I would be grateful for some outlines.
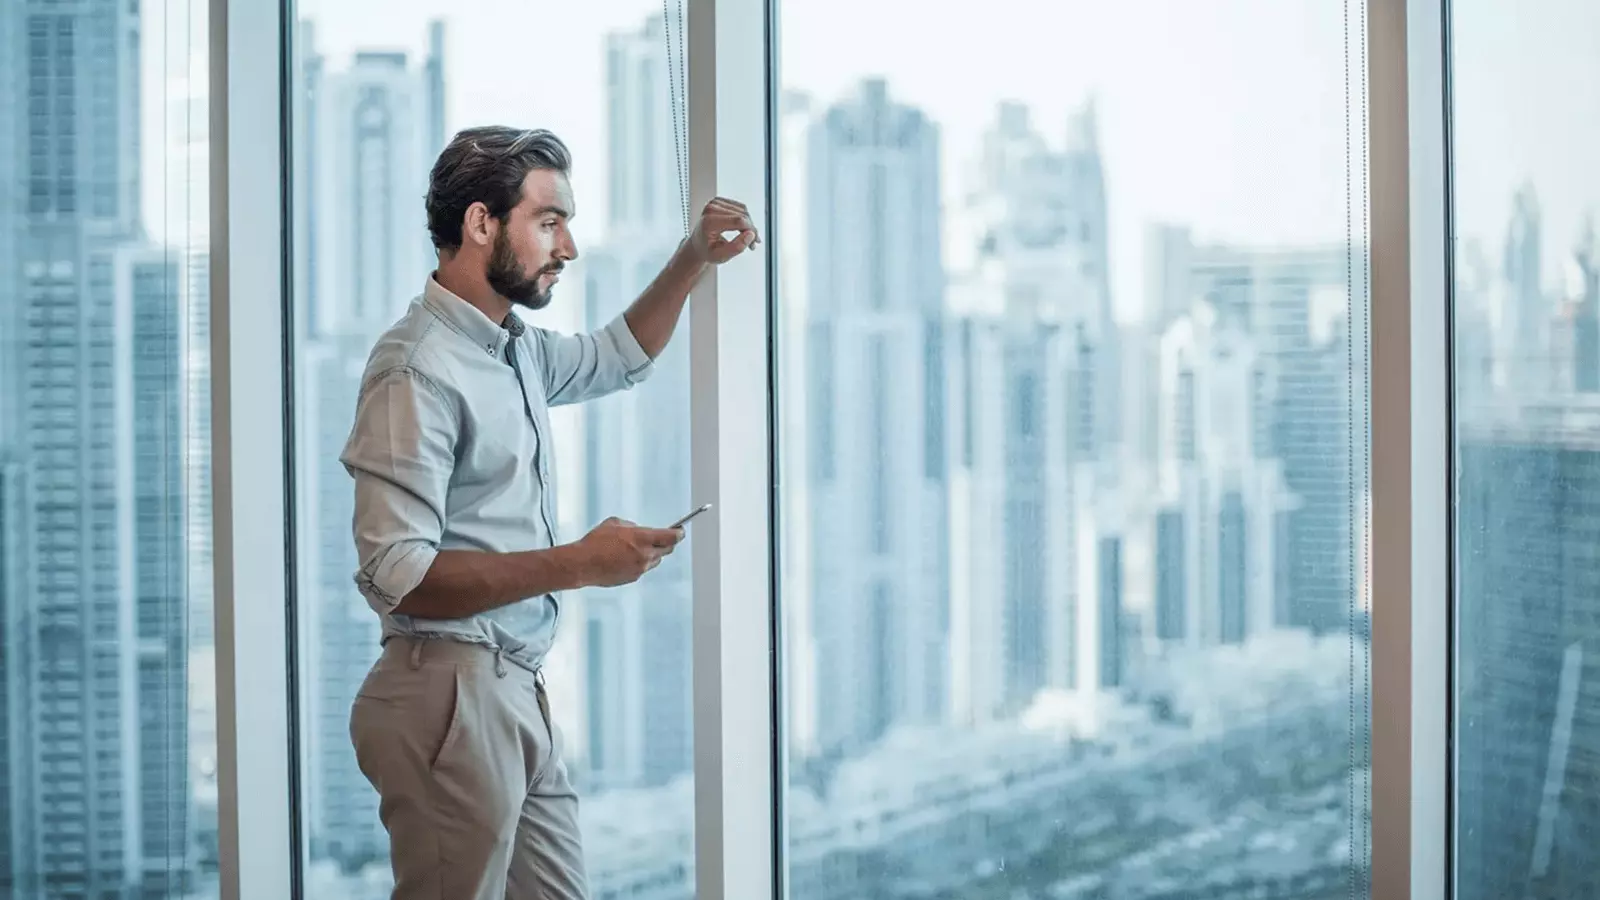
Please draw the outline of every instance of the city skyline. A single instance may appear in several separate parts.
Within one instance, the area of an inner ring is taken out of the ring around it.
[[[989,134],[994,154],[985,190],[1006,201],[996,205],[972,195],[973,221],[986,222],[996,263],[1049,251],[1062,236],[1086,229],[1093,237],[1064,259],[1068,268],[1042,270],[1035,278],[1048,305],[995,305],[981,298],[1012,297],[1002,268],[994,271],[1002,279],[986,288],[984,279],[953,272],[941,259],[944,244],[936,224],[946,216],[937,204],[857,206],[855,214],[841,218],[872,223],[902,219],[925,223],[925,261],[897,271],[878,273],[871,260],[902,259],[903,253],[887,243],[854,262],[850,232],[812,231],[814,241],[838,240],[836,248],[819,252],[817,260],[834,260],[843,267],[814,266],[806,298],[836,297],[829,309],[801,299],[796,308],[813,309],[817,324],[835,322],[858,331],[857,347],[879,346],[883,361],[873,369],[872,356],[835,344],[826,358],[842,372],[855,371],[844,382],[883,384],[890,373],[903,384],[923,383],[925,423],[903,430],[916,436],[901,453],[882,449],[889,406],[882,399],[847,414],[861,437],[841,437],[841,447],[862,447],[862,436],[883,433],[865,445],[879,447],[838,468],[856,478],[884,460],[905,459],[912,480],[869,478],[887,493],[873,504],[898,504],[931,467],[944,469],[930,454],[950,453],[953,468],[971,467],[981,457],[992,492],[1005,482],[1018,483],[1010,416],[982,423],[975,417],[988,414],[969,407],[967,434],[980,433],[983,447],[969,464],[955,463],[955,446],[974,440],[952,432],[933,449],[932,434],[956,427],[933,398],[960,394],[938,366],[964,361],[973,399],[977,390],[1016,398],[1001,401],[1002,408],[1025,400],[1028,383],[1037,384],[1046,409],[1060,409],[1053,385],[1062,377],[1088,391],[1065,404],[1074,418],[1051,425],[1051,433],[1070,436],[1085,465],[1117,447],[1124,413],[1114,387],[1120,379],[1119,344],[1110,309],[1115,292],[1105,278],[1107,204],[1096,142],[1097,108],[1080,110],[1079,136],[1062,150],[1034,130],[1028,111],[1014,104],[997,106]],[[974,644],[966,653],[967,661],[994,671],[988,693],[971,695],[959,712],[943,670],[952,635],[936,615],[930,631],[919,641],[883,642],[920,605],[939,604],[948,589],[940,578],[912,591],[896,576],[893,591],[879,592],[862,631],[879,637],[858,646],[845,644],[837,636],[808,648],[793,646],[797,678],[806,683],[795,694],[812,698],[806,709],[795,707],[790,740],[805,750],[798,760],[803,765],[811,755],[845,751],[852,758],[909,726],[942,727],[945,722],[967,722],[974,726],[1047,713],[1049,694],[1094,695],[1152,671],[1128,654],[1129,623],[1122,618],[1123,527],[1107,523],[1086,554],[1079,554],[1077,520],[1098,504],[1090,498],[1101,491],[1070,487],[1078,477],[1049,463],[1060,437],[1039,444],[1033,453],[1043,453],[1037,484],[1075,497],[1064,516],[1015,518],[1031,489],[1026,481],[992,496],[1004,511],[993,522],[995,540],[1005,540],[1016,550],[995,563],[972,566],[972,572],[1012,573],[999,579],[1008,585],[1002,606],[995,606],[994,587],[980,577],[968,582],[967,622],[994,622],[1000,626],[988,643]],[[557,679],[562,707],[579,729],[570,742],[577,774],[598,791],[597,800],[611,792],[660,784],[670,793],[675,774],[687,772],[689,726],[686,706],[677,717],[642,717],[645,711],[671,712],[663,697],[686,695],[688,659],[680,654],[681,671],[674,674],[672,659],[644,651],[678,646],[666,636],[688,634],[687,582],[680,606],[668,601],[670,572],[639,591],[620,591],[579,599],[583,617],[571,621],[562,638],[564,676]],[[316,566],[316,559],[326,574],[302,573],[311,579],[301,597],[312,604],[306,623],[333,622],[344,637],[319,632],[308,664],[313,691],[308,709],[313,727],[309,785],[313,857],[322,852],[347,862],[382,853],[381,835],[358,827],[362,814],[372,815],[370,795],[345,758],[339,713],[360,675],[362,637],[372,638],[338,561],[350,555],[337,525],[346,502],[339,494],[337,473],[310,470],[303,486],[313,497],[305,504],[309,534],[322,545],[302,557]],[[607,203],[606,232],[574,266],[574,281],[582,287],[567,297],[590,326],[609,317],[610,305],[640,286],[637,275],[650,267],[648,244],[659,240],[663,254],[674,240],[679,224],[671,203],[654,203],[655,212],[640,218],[636,212],[649,207],[648,197],[671,198],[672,192],[655,193],[647,185],[671,182],[666,153],[648,153],[651,145],[666,147],[670,126],[666,116],[645,131],[608,142],[608,176],[637,187],[631,201]],[[643,425],[642,415],[667,416],[649,433],[673,434],[667,420],[683,421],[687,381],[672,377],[671,359],[664,359],[660,376],[635,396],[618,397],[585,410],[578,421],[568,421],[587,446],[575,470],[569,458],[565,471],[585,473],[578,499],[568,490],[562,522],[582,528],[584,522],[619,508],[631,510],[676,507],[659,503],[661,491],[650,485],[675,478],[659,457],[648,462],[621,451],[628,446],[626,435]],[[311,240],[317,252],[299,296],[311,327],[301,349],[307,360],[324,362],[304,370],[316,378],[316,390],[300,396],[300,413],[316,425],[305,432],[314,445],[327,447],[342,437],[338,390],[341,357],[360,353],[360,336],[381,327],[381,317],[332,309],[328,303],[359,309],[362,299],[338,290],[326,289],[345,278],[327,270],[335,266],[339,271],[360,264],[361,254],[325,254],[333,247],[326,240]],[[334,83],[372,83],[400,109],[425,106],[420,97],[433,88],[416,77],[437,56],[404,58],[364,49],[353,57],[351,67],[323,66],[320,57],[303,56],[309,92],[303,105],[312,112],[300,131],[328,143],[308,146],[308,156],[318,159],[318,172],[341,172],[341,159],[362,159],[339,118],[360,117],[360,108],[328,106],[342,92]],[[880,546],[870,533],[887,518],[873,506],[839,507],[835,524],[853,523],[867,529],[817,558],[829,558],[834,571],[855,571],[838,588],[828,589],[823,569],[814,569],[806,580],[823,595],[873,593],[870,555],[855,559],[854,545]],[[1197,649],[1263,636],[1286,623],[1243,612],[1221,612],[1227,602],[1193,600],[1201,604],[1177,619],[1176,633]],[[848,164],[842,152],[823,149],[829,142],[851,141],[847,134],[878,128],[882,115],[922,116],[892,96],[892,85],[865,81],[854,96],[869,99],[835,137],[823,137],[812,176],[797,175],[794,184],[820,184],[823,174]],[[323,196],[320,192],[339,185],[341,191],[367,193],[379,209],[405,190],[404,165],[346,168],[346,177],[301,179],[310,193],[301,200],[309,210]],[[1085,317],[1073,337],[1079,357],[1065,369],[1012,372],[1009,361],[1018,351],[1039,355],[1037,366],[1046,363],[1056,341],[1033,335],[1049,319]],[[647,70],[652,59],[660,72],[657,48],[649,42],[651,29],[613,32],[605,43],[628,62],[619,71]],[[934,337],[926,322],[964,322],[979,330],[966,339],[970,345],[998,341],[994,350],[978,356],[963,355],[954,331],[949,348],[933,356],[921,348]],[[879,686],[868,691],[869,702],[858,713],[846,713],[850,678],[842,691],[822,689],[813,679],[842,667],[858,666],[858,678]],[[942,178],[938,155],[923,155],[914,182],[887,183],[882,196],[930,198]],[[1068,560],[1096,561],[1082,569],[1066,562],[1050,580],[1026,575],[1034,566],[1028,556],[1046,544],[1059,546]],[[1066,719],[1073,734],[1110,736],[1117,703],[1087,715],[1074,713]],[[815,225],[840,219],[829,204],[859,202],[846,190],[832,199],[809,193],[803,213]],[[1088,177],[1071,176],[1064,182],[1018,179],[1036,160],[1048,167],[1060,159],[1066,172],[1087,165]],[[796,637],[818,634],[822,622],[839,621],[837,612],[813,611],[809,621],[788,622]],[[906,327],[886,334],[873,322],[871,308],[903,310]],[[611,79],[612,103],[638,111],[628,77]],[[813,123],[831,120],[857,100],[816,107],[809,118]],[[409,146],[417,124],[403,125],[386,137],[392,146]],[[942,516],[896,513],[895,520],[924,522],[938,532]],[[1165,303],[1180,319],[1187,318],[1186,287]],[[1189,512],[1184,519],[1196,536],[1210,533],[1201,512]],[[874,174],[871,154],[856,168],[870,196]],[[1050,199],[1024,213],[1020,204],[1038,190]],[[815,497],[789,495],[789,509],[815,506]],[[809,402],[792,391],[784,402],[794,408],[811,408]],[[939,133],[934,122],[924,122],[930,147],[936,147]],[[964,310],[952,305],[954,294],[980,301]],[[395,244],[391,257],[404,266],[407,243]],[[802,657],[817,661],[813,676],[800,674]],[[979,558],[1002,552],[998,543],[982,545]],[[826,415],[845,415],[843,407],[824,403]],[[1102,509],[1116,506],[1113,493],[1098,500]],[[679,460],[677,481],[686,481],[686,460]],[[386,272],[369,272],[368,281],[387,281]],[[593,820],[602,833],[611,827],[609,819]],[[807,390],[820,383],[813,373],[804,379]],[[903,285],[888,295],[874,285]],[[906,574],[927,567],[927,561],[905,567]],[[636,622],[649,609],[654,625]],[[301,26],[302,39],[322,30]],[[1074,204],[1089,201],[1100,205],[1077,210]],[[816,531],[812,543],[837,529]],[[1039,223],[1024,228],[1018,215]],[[1222,618],[1232,620],[1231,631],[1221,629]],[[338,626],[350,609],[356,619]],[[932,496],[939,498],[948,487],[936,487]],[[814,438],[820,423],[805,427]],[[868,496],[853,489],[840,496]],[[401,298],[390,298],[389,315]],[[364,205],[349,204],[358,217]],[[329,329],[318,323],[349,323]],[[920,546],[928,542],[915,539],[905,546]],[[935,391],[928,377],[945,386]],[[824,278],[842,279],[833,288]],[[686,447],[686,434],[673,439]],[[884,295],[866,303],[866,294]]]
[[[1224,172],[1171,204],[1212,202],[1216,216],[1152,216],[1124,191],[1128,111],[1110,90],[1055,117],[993,91],[972,134],[948,140],[975,109],[922,107],[925,80],[830,75],[786,95],[778,330],[784,668],[791,688],[779,725],[790,745],[788,862],[797,897],[997,897],[1023,890],[1165,899],[1166,886],[1333,897],[1365,877],[1368,801],[1359,708],[1367,709],[1363,547],[1366,486],[1365,250],[1343,240],[1344,198],[1308,186],[1274,201],[1319,211],[1263,242],[1225,238],[1251,191],[1329,162],[1318,137],[1275,135],[1235,162],[1292,157],[1244,191]],[[63,106],[48,135],[98,163],[47,179],[34,156],[15,162],[37,202],[0,246],[0,322],[31,329],[1,370],[0,503],[0,713],[24,752],[0,757],[0,875],[18,859],[47,859],[42,875],[72,885],[71,862],[45,852],[28,824],[105,886],[135,885],[147,895],[213,890],[215,797],[202,769],[213,697],[188,681],[209,659],[205,625],[184,618],[209,564],[205,467],[205,371],[204,138],[185,66],[163,68],[160,174],[73,117],[131,114]],[[352,587],[348,483],[336,462],[366,347],[421,282],[430,254],[412,205],[481,62],[451,20],[405,54],[355,44],[305,3],[296,110],[296,419],[304,786],[309,855],[319,898],[381,892],[386,842],[345,736],[347,704],[376,650],[376,623]],[[636,588],[575,596],[551,682],[582,789],[598,898],[687,898],[693,877],[688,566],[679,558]],[[1600,392],[1600,287],[1590,255],[1567,280],[1569,197],[1548,208],[1537,186],[1516,190],[1455,297],[1462,322],[1485,333],[1459,385],[1505,424],[1467,416],[1471,514],[1538,527],[1522,537],[1592,530],[1555,475],[1600,479],[1584,445],[1516,446],[1518,432],[1578,420]],[[1559,627],[1528,623],[1466,592],[1495,681],[1463,686],[1463,699],[1496,716],[1492,741],[1462,745],[1497,783],[1462,811],[1464,830],[1492,823],[1502,846],[1481,883],[1591,885],[1579,837],[1594,821],[1594,718],[1582,714],[1599,655],[1584,656],[1599,570],[1569,537],[1560,583],[1533,580],[1521,556],[1464,543],[1487,583],[1560,611]],[[644,6],[631,20],[595,29],[595,103],[572,121],[587,158],[584,217],[593,236],[562,292],[561,328],[597,326],[639,289],[681,235],[656,8]],[[688,506],[687,351],[679,340],[647,387],[563,416],[557,450],[566,538],[612,512],[667,519]],[[1239,2],[1255,24],[1288,35],[1275,55],[1328,39],[1330,24]],[[151,63],[70,53],[60,70],[91,80]],[[162,247],[140,232],[135,180],[105,181],[100,170],[144,172],[144,225],[160,206]],[[54,414],[24,391],[81,391],[78,416]],[[87,705],[115,714],[95,732],[105,770],[88,765]],[[1300,60],[1326,76],[1343,64],[1342,52]],[[1186,147],[1168,180],[1210,159]],[[1136,255],[1137,289],[1115,273]],[[1507,784],[1543,802],[1511,806]],[[1498,491],[1501,469],[1531,487]],[[1336,186],[1345,192],[1341,119]]]
[[[198,829],[189,754],[189,484],[184,466],[189,426],[183,254],[150,242],[141,227],[141,160],[121,138],[139,131],[141,43],[137,11],[117,2],[47,9],[0,7],[0,109],[30,112],[0,119],[0,135],[19,153],[5,160],[8,201],[0,216],[0,456],[13,461],[0,509],[0,692],[6,751],[0,759],[0,876],[24,893],[78,896],[184,892],[199,868],[192,842]]]
[[[894,4],[819,0],[782,12],[783,81],[831,104],[862,79],[887,74],[898,97],[925,110],[950,136],[943,183],[945,208],[957,211],[967,164],[999,101],[1025,102],[1052,137],[1060,136],[1070,113],[1092,99],[1101,110],[1111,206],[1112,282],[1125,320],[1143,297],[1142,229],[1157,222],[1194,226],[1208,243],[1305,245],[1345,239],[1347,206],[1363,204],[1359,153],[1354,197],[1346,197],[1346,116],[1354,148],[1362,145],[1364,106],[1346,107],[1346,74],[1359,89],[1363,56],[1346,73],[1344,15],[1341,6],[1237,0],[1200,6],[1167,0],[1104,5],[1076,0],[1043,15],[1024,0],[1003,0],[984,17],[962,16],[947,2],[925,18],[934,52],[900,56],[889,73],[839,61],[875,59],[874,37],[896,28]],[[1473,8],[1472,17],[1496,24],[1457,33],[1458,51],[1484,60],[1455,74],[1457,92],[1515,117],[1515,127],[1466,107],[1454,119],[1458,227],[1463,237],[1495,244],[1521,184],[1530,183],[1544,200],[1552,234],[1578,236],[1586,215],[1600,204],[1600,177],[1581,150],[1600,143],[1600,122],[1564,111],[1600,105],[1600,83],[1582,76],[1584,62],[1600,51],[1600,11],[1581,0],[1550,0],[1551,13],[1519,17],[1497,7]],[[551,128],[569,140],[578,164],[574,179],[585,212],[573,223],[580,240],[598,240],[606,195],[603,55],[584,40],[554,40],[536,46],[560,78],[557,90],[504,82],[503,60],[543,33],[543,18],[560,16],[561,33],[577,36],[632,29],[662,6],[649,0],[554,6],[484,0],[471,16],[451,16],[449,130],[490,121]],[[448,12],[432,0],[300,0],[297,14],[316,20],[322,50],[339,67],[359,48],[426,52],[427,22]],[[187,40],[203,53],[203,3],[169,0],[172,54]],[[1511,102],[1561,82],[1564,104]],[[1545,249],[1545,270],[1557,273],[1568,250],[1564,241]],[[1564,141],[1521,142],[1517,134],[1565,133]],[[1050,59],[1064,69],[1039,79],[1033,60]],[[1035,28],[1014,29],[1021,4]],[[1349,27],[1358,31],[1365,22],[1356,3]],[[160,15],[158,4],[145,4],[147,22]],[[1169,150],[1176,142],[1187,151],[1176,160]]]

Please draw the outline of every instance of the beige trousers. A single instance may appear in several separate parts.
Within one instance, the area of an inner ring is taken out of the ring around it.
[[[550,720],[543,689],[532,672],[500,659],[486,647],[442,639],[414,640],[391,638],[362,686],[351,710],[350,732],[360,768],[380,794],[380,818],[390,837],[395,886],[392,900],[586,900],[588,894],[578,826],[578,802],[561,755],[560,733]]]

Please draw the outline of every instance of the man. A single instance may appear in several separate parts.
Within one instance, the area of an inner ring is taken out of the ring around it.
[[[354,534],[361,564],[355,581],[383,622],[383,650],[352,707],[350,727],[359,766],[380,794],[380,817],[391,839],[395,900],[581,900],[587,896],[577,808],[539,672],[561,617],[560,591],[633,583],[674,550],[684,533],[608,519],[575,543],[557,542],[549,406],[584,401],[629,387],[644,378],[673,333],[690,289],[708,268],[753,248],[758,235],[743,204],[714,199],[657,278],[617,320],[589,335],[561,335],[522,324],[512,308],[544,309],[566,263],[578,256],[568,224],[575,213],[567,148],[549,131],[486,127],[462,131],[449,143],[432,170],[425,211],[439,266],[400,321],[377,340],[364,373],[353,430],[340,460],[355,479]]]

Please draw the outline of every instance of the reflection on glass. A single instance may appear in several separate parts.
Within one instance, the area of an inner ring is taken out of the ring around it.
[[[358,769],[348,733],[351,699],[379,652],[379,623],[351,580],[358,564],[351,538],[352,482],[337,460],[350,431],[361,371],[374,337],[400,316],[434,266],[422,203],[432,163],[452,133],[474,124],[550,128],[573,150],[578,258],[564,274],[549,310],[528,315],[536,324],[571,332],[606,325],[655,275],[682,237],[682,27],[648,0],[569,5],[556,14],[543,5],[501,0],[464,5],[430,0],[300,0],[294,52],[295,335],[301,685],[308,896],[315,898],[386,898],[390,882],[387,838],[378,819],[376,794]],[[693,890],[689,555],[678,553],[635,587],[568,596],[547,673],[554,717],[565,734],[566,758],[582,797],[582,828],[594,898],[690,898]],[[574,540],[607,515],[664,526],[689,510],[687,320],[645,385],[592,404],[553,410],[560,540]]]
[[[215,729],[209,481],[206,21],[183,0],[142,3],[0,4],[0,198],[0,577],[0,897],[212,897],[216,891]]]
[[[1361,22],[1315,4],[1137,2],[1047,11],[1019,0],[990,3],[983,14],[919,17],[929,35],[883,44],[883,34],[907,34],[903,3],[812,0],[782,4],[779,338],[783,628],[789,884],[792,898],[1268,898],[1329,900],[1367,889],[1366,596],[1366,243],[1359,208],[1365,165],[1359,86]]]
[[[1578,0],[1541,0],[1512,9],[1481,0],[1451,3],[1455,243],[1454,321],[1456,545],[1456,895],[1463,900],[1532,900],[1600,896],[1600,612],[1600,326],[1600,241],[1594,222],[1600,207],[1600,129],[1594,117],[1576,112],[1600,104],[1600,8]]]

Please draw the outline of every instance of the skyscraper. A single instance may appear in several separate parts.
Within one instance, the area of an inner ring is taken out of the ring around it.
[[[304,635],[305,694],[307,779],[308,822],[315,824],[310,835],[316,854],[354,863],[380,855],[387,845],[377,814],[377,795],[358,769],[349,739],[349,711],[356,692],[379,651],[380,624],[350,579],[357,563],[350,536],[353,502],[350,478],[339,463],[339,454],[350,428],[363,365],[371,342],[365,335],[312,340],[303,345],[296,365],[301,375],[296,398],[300,413],[296,459],[304,461],[294,473],[302,524],[298,531],[299,623]]]
[[[608,33],[605,42],[607,148],[606,171],[608,203],[606,214],[608,240],[616,241],[638,233],[649,237],[682,236],[685,185],[679,171],[687,162],[684,61],[676,51],[668,53],[669,37],[674,48],[684,41],[683,24],[673,9],[670,17],[650,15],[639,29]]]
[[[217,738],[212,663],[209,651],[214,642],[213,551],[211,458],[210,327],[209,93],[205,82],[204,57],[189,56],[166,82],[164,119],[161,217],[149,227],[162,230],[159,243],[168,248],[179,273],[177,287],[181,392],[181,476],[184,482],[185,521],[182,533],[186,553],[190,684],[188,700],[188,768],[197,797],[214,791]],[[214,839],[215,819],[196,806],[196,840],[204,844]]]
[[[445,27],[436,21],[427,28],[427,54],[418,64],[404,51],[358,50],[346,64],[334,64],[316,52],[309,23],[300,24],[296,116],[304,150],[296,172],[297,302],[296,306],[298,459],[312,461],[295,472],[299,507],[298,604],[305,669],[307,788],[314,853],[354,864],[380,856],[387,846],[377,818],[377,797],[357,766],[348,741],[348,714],[357,689],[379,651],[379,623],[350,579],[358,564],[349,533],[354,499],[348,475],[337,462],[353,418],[362,364],[376,336],[400,316],[410,299],[419,294],[436,258],[422,221],[421,204],[433,162],[445,143]]]
[[[0,666],[0,886],[24,894],[38,892],[37,845],[31,820],[37,807],[35,798],[34,754],[28,743],[33,733],[31,692],[34,642],[29,636],[34,624],[28,609],[36,586],[35,568],[31,553],[31,525],[32,502],[27,495],[29,483],[26,464],[16,449],[0,448],[0,659],[5,660]]]
[[[1104,608],[1101,588],[1120,588],[1120,575],[1104,566],[1121,567],[1121,551],[1101,545],[1121,527],[1106,467],[1083,447],[1093,426],[1086,369],[1093,364],[1081,331],[1013,312],[995,315],[967,312],[956,316],[950,409],[954,424],[951,488],[951,586],[952,709],[958,721],[976,723],[1018,714],[1046,689],[1095,692],[1108,684],[1095,659],[1115,659],[1120,638],[1101,630],[1101,623],[1120,619],[1118,607]],[[975,289],[1005,297],[1004,286],[982,280],[959,283],[956,295]]]
[[[199,647],[212,643],[212,554],[210,429],[209,100],[208,88],[189,78],[172,78],[166,96],[163,199],[167,202],[163,222],[178,231],[161,236],[160,242],[173,250],[179,270],[179,313],[182,329],[180,351],[185,405],[183,416],[184,447],[183,468],[188,500],[186,538],[188,548],[191,637]]]
[[[584,739],[589,779],[598,786],[659,784],[691,769],[691,638],[692,606],[690,556],[682,551],[669,557],[642,582],[614,589],[584,591],[579,599],[583,612],[581,635],[574,635],[584,680]],[[690,509],[689,353],[686,315],[672,344],[656,361],[653,376],[640,387],[586,404],[582,410],[583,486],[581,496],[565,495],[562,503],[582,502],[584,528],[612,515],[655,526],[667,526]],[[632,240],[616,240],[584,254],[573,267],[581,277],[567,279],[567,283],[580,283],[588,328],[601,328],[648,285],[682,238],[676,222],[668,218],[652,233],[635,228]],[[671,173],[671,158],[651,161]]]
[[[65,6],[29,0],[0,8],[0,122],[16,155],[2,163],[13,201],[0,214],[0,333],[8,334],[0,383],[0,455],[4,486],[0,613],[6,632],[0,675],[6,697],[7,752],[0,759],[0,793],[7,797],[0,882],[21,893],[119,895],[179,888],[186,877],[190,793],[187,773],[185,485],[178,469],[183,457],[180,274],[172,253],[150,246],[140,225],[140,25],[137,7],[101,0]]]
[[[1494,329],[1491,323],[1491,299],[1494,293],[1496,279],[1493,268],[1481,241],[1465,237],[1455,244],[1453,296],[1455,389],[1458,403],[1476,402],[1473,398],[1486,399],[1494,394],[1495,362]]]
[[[1209,302],[1201,301],[1169,325],[1161,344],[1158,483],[1160,502],[1155,520],[1156,560],[1161,573],[1155,606],[1156,638],[1195,647],[1237,643],[1279,627],[1280,518],[1292,503],[1270,438],[1276,380],[1270,359],[1259,353],[1245,323],[1221,314]]]
[[[1353,590],[1352,559],[1355,537],[1350,504],[1366,490],[1366,472],[1349,457],[1350,441],[1364,442],[1367,400],[1364,331],[1366,304],[1362,257],[1342,245],[1260,248],[1198,244],[1179,228],[1152,229],[1153,244],[1147,248],[1146,270],[1162,276],[1148,283],[1142,334],[1163,335],[1175,316],[1203,299],[1226,321],[1241,323],[1273,380],[1269,440],[1295,502],[1280,523],[1287,582],[1278,592],[1280,624],[1321,630],[1344,627]],[[1144,435],[1146,458],[1159,459],[1174,455],[1153,432]],[[1159,358],[1147,342],[1139,352],[1151,362]],[[1136,418],[1157,422],[1153,408],[1141,411]],[[1141,396],[1141,403],[1154,403],[1159,392]]]
[[[117,368],[127,367],[124,405],[123,466],[131,494],[135,665],[137,670],[138,808],[144,890],[154,893],[181,889],[190,860],[187,673],[189,582],[187,526],[189,521],[184,420],[187,411],[182,347],[186,344],[180,299],[182,271],[177,252],[134,245],[118,249],[114,259]]]
[[[1045,689],[1097,691],[1118,681],[1121,545],[1102,543],[1116,533],[1118,510],[1109,500],[1115,484],[1114,449],[1120,434],[1118,341],[1108,287],[1105,194],[1092,105],[1071,116],[1067,142],[1058,149],[1033,127],[1027,108],[1007,103],[983,136],[967,204],[975,249],[972,266],[958,277],[951,296],[957,323],[950,398],[956,464],[952,479],[953,535],[952,634],[953,658],[952,707],[959,721],[977,722],[1018,712]]]
[[[1596,238],[1593,220],[1590,218],[1570,256],[1564,272],[1561,301],[1553,326],[1551,354],[1555,368],[1553,389],[1558,392],[1600,393],[1600,244]]]
[[[31,606],[36,580],[32,553],[31,500],[26,496],[31,480],[22,444],[11,436],[21,423],[23,366],[21,357],[23,310],[15,298],[21,274],[20,217],[12,206],[0,210],[0,347],[0,886],[10,885],[12,890],[37,891],[36,852],[30,819],[35,808],[32,752],[23,736],[32,734],[30,691],[32,676]],[[24,95],[14,86],[20,75],[17,51],[25,46],[25,17],[0,10],[0,70],[7,80],[0,84],[0,147],[17,148],[27,129],[19,113]],[[25,183],[18,159],[4,159],[0,177],[8,194]]]
[[[1525,184],[1514,195],[1512,215],[1502,247],[1499,285],[1492,298],[1497,386],[1520,394],[1552,389],[1548,333],[1555,307],[1545,299],[1542,273],[1542,216],[1537,196],[1531,184]]]
[[[812,634],[811,505],[804,499],[810,496],[809,425],[811,387],[806,381],[809,364],[807,286],[810,254],[806,239],[808,189],[804,178],[794,177],[792,166],[804,163],[814,114],[813,100],[802,92],[790,91],[783,94],[778,112],[780,170],[787,174],[777,179],[779,231],[784,237],[774,242],[776,275],[780,278],[774,328],[783,338],[772,348],[785,401],[777,404],[776,440],[786,453],[776,513],[780,546],[775,561],[779,582],[783,670],[781,687],[788,701],[788,747],[804,752],[816,747],[816,643]]]
[[[885,82],[869,81],[810,121],[804,145],[788,171],[804,181],[805,274],[806,360],[807,502],[810,506],[810,607],[817,751],[846,751],[874,740],[895,724],[933,722],[943,715],[947,690],[948,576],[947,557],[948,460],[943,442],[945,309],[939,204],[939,142],[936,128],[920,111],[892,101]]]
[[[1458,485],[1459,584],[1457,737],[1458,783],[1473,786],[1457,795],[1458,882],[1463,900],[1520,897],[1536,900],[1600,896],[1600,861],[1594,853],[1594,836],[1600,832],[1600,532],[1600,516],[1593,499],[1600,494],[1600,408],[1591,397],[1568,396],[1564,402],[1532,410],[1509,405],[1462,423]]]
[[[307,333],[313,336],[379,332],[397,319],[433,267],[433,251],[426,231],[420,225],[419,198],[425,195],[432,163],[445,142],[443,108],[443,25],[435,22],[429,28],[430,56],[416,66],[404,51],[360,50],[343,69],[330,67],[313,49],[310,26],[303,24],[302,92],[310,131],[304,161],[310,178],[306,214],[300,221],[316,254],[309,293]]]

